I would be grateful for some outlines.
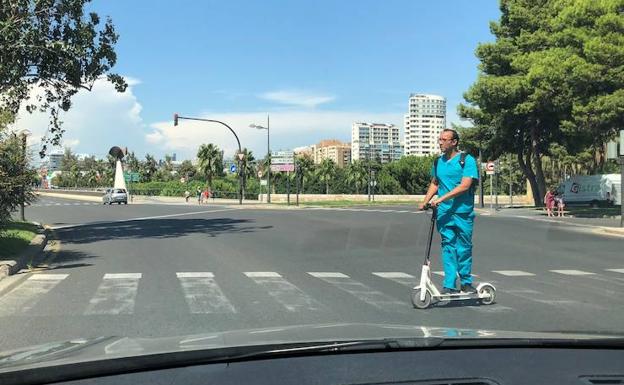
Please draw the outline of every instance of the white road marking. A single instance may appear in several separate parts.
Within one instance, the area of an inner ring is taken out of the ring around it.
[[[127,273],[123,274],[106,274],[103,279],[94,296],[89,303],[84,315],[121,314],[132,314],[134,311],[135,299],[138,289],[139,281],[141,277],[141,273]]]
[[[178,272],[176,274],[181,284],[183,290],[185,294],[185,298],[190,310],[194,314],[225,313],[236,313],[236,310],[224,294],[216,282],[212,272]]]
[[[228,209],[207,210],[184,213],[182,213],[145,217],[132,218],[112,221],[108,221],[85,223],[51,227],[51,229],[61,229],[79,227],[89,225],[96,225],[100,223],[121,223],[126,222],[147,220],[154,219],[167,218],[185,216],[201,214],[206,213],[212,213],[228,211],[241,210],[240,208],[226,208]]]
[[[549,270],[552,272],[565,275],[571,275],[575,276],[582,275],[594,275],[595,273],[577,270]]]
[[[624,269],[604,269],[607,271],[615,272],[619,273],[623,273],[624,275]]]
[[[142,274],[140,273],[108,273],[104,275],[103,279],[138,279],[142,278]]]
[[[523,271],[515,270],[498,270],[496,271],[491,271],[505,276],[535,276],[535,274]]]
[[[179,272],[175,275],[179,278],[214,278],[214,274],[211,272]]]
[[[347,275],[340,273],[308,273],[354,296],[360,300],[377,308],[385,311],[398,312],[406,312],[412,308],[406,303],[397,300],[367,286],[362,283],[352,279]]]
[[[257,278],[255,277],[262,278],[270,278],[268,277],[277,278],[281,278],[281,274],[274,272],[245,272],[244,274],[248,277],[253,278]]]
[[[406,273],[400,272],[373,272],[372,274],[382,278],[388,279],[403,285],[408,286],[413,286],[418,284],[417,278],[414,276]]]
[[[284,278],[280,274],[273,272],[246,272],[245,275],[253,280],[257,284],[266,289],[269,294],[278,302],[284,306],[288,311],[295,312],[303,310],[315,311],[324,309],[323,305],[313,299],[296,286]]]
[[[31,277],[2,297],[0,299],[0,316],[8,316],[15,315],[26,312],[32,308],[40,299],[63,280],[68,277],[68,274],[33,274]]]
[[[307,272],[312,276],[318,278],[349,278],[349,276],[342,273],[336,272]]]

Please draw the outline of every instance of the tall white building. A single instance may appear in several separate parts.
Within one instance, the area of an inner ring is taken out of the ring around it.
[[[410,94],[409,101],[409,113],[405,115],[405,155],[412,155],[421,156],[435,154],[439,154],[439,149],[438,140],[440,132],[446,127],[446,100],[443,96],[423,94]]]
[[[48,154],[48,171],[50,172],[57,171],[61,170],[61,165],[64,154],[63,150],[55,150]]]
[[[386,163],[391,161],[400,159],[403,154],[403,147],[400,141],[399,134],[399,128],[391,124],[368,123],[354,122],[352,126],[351,156],[352,160],[378,160],[382,163]]]

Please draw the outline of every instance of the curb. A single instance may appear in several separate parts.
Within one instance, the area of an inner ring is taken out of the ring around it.
[[[49,230],[43,227],[38,223],[32,222],[38,226],[38,233],[31,241],[25,250],[20,255],[13,257],[16,259],[10,260],[0,260],[0,281],[7,277],[15,274],[26,267],[30,261],[45,248],[48,238],[48,232]]]

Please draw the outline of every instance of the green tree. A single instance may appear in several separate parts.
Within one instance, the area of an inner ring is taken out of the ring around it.
[[[78,167],[78,159],[77,157],[72,151],[69,147],[66,147],[64,152],[60,167],[61,167],[61,171],[66,171],[66,172]]]
[[[178,170],[178,173],[188,179],[193,179],[195,176],[197,172],[197,168],[194,166],[190,160],[184,160],[181,164]]]
[[[624,15],[620,0],[569,0],[549,1],[501,0],[501,21],[491,23],[491,30],[497,41],[478,45],[476,54],[480,61],[478,79],[463,96],[469,104],[460,106],[459,115],[471,120],[475,127],[467,132],[467,139],[473,140],[494,159],[505,153],[513,153],[524,175],[531,185],[535,202],[541,206],[546,187],[542,158],[548,156],[552,143],[561,144],[572,156],[586,150],[598,152],[624,122],[624,79],[621,75],[624,71]]]
[[[333,160],[326,158],[328,159],[323,159],[316,170],[317,175],[321,182],[325,183],[325,194],[329,194],[329,186],[333,179],[336,173],[336,165]]]
[[[314,178],[314,169],[315,167],[313,159],[308,155],[299,155],[295,157],[296,171],[297,175],[300,179],[301,184],[300,189],[302,193],[304,193],[306,184],[312,178]]]
[[[32,183],[36,176],[35,172],[29,165],[29,159],[23,150],[22,139],[13,133],[7,133],[6,126],[14,121],[14,114],[6,111],[0,111],[0,229],[10,218],[10,214],[14,210],[21,204],[23,195],[25,203],[33,202],[36,198],[32,192]]]
[[[354,160],[352,163],[347,166],[345,172],[346,180],[349,185],[354,187],[356,195],[361,193],[361,186],[366,184],[368,178],[367,171],[362,161],[358,160]]]
[[[246,148],[243,148],[242,151],[244,155],[243,159],[240,163],[241,170],[239,171],[242,175],[242,191],[244,197],[245,193],[248,179],[254,179],[256,176],[256,161],[254,156],[252,152]]]
[[[214,177],[220,175],[223,169],[223,154],[216,145],[209,143],[208,145],[202,144],[199,149],[197,155],[199,162],[199,168],[201,172],[207,180],[208,185],[212,188],[212,182]]]
[[[145,182],[150,182],[155,179],[157,170],[157,163],[153,155],[147,154],[146,153],[145,160],[142,165],[141,174],[141,180]]]
[[[3,0],[0,9],[1,32],[0,37],[0,108],[16,115],[22,105],[30,112],[37,110],[49,112],[50,117],[48,142],[58,146],[62,135],[61,122],[59,118],[60,111],[68,111],[71,106],[71,98],[81,89],[91,90],[95,81],[105,74],[119,92],[125,91],[127,85],[121,76],[109,72],[116,62],[117,58],[114,49],[118,37],[110,18],[102,25],[99,17],[94,11],[85,16],[85,8],[89,0],[62,0],[50,1],[28,0]],[[43,93],[33,99],[30,92],[35,87],[43,89]],[[46,150],[45,143],[41,151],[42,157]]]

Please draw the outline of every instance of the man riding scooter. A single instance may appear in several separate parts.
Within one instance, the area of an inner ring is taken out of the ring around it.
[[[462,292],[475,294],[476,290],[472,285],[472,238],[474,218],[474,192],[472,187],[474,179],[478,179],[477,165],[474,157],[457,150],[460,135],[453,129],[444,129],[441,133],[439,139],[440,148],[443,154],[435,160],[432,170],[432,179],[424,200],[419,208],[424,209],[428,203],[437,208],[437,228],[441,236],[441,248],[444,267],[444,280],[442,294],[458,294],[456,283],[457,276],[459,276]],[[437,193],[437,198],[432,200]]]

